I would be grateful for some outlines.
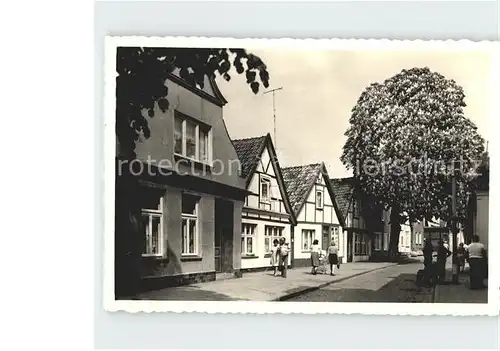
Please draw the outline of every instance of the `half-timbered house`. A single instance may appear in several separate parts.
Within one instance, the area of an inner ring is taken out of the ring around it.
[[[306,266],[310,265],[310,248],[314,240],[317,239],[322,249],[326,250],[332,238],[341,249],[342,241],[340,235],[344,223],[337,206],[334,197],[334,193],[324,163],[312,164],[283,168],[283,176],[288,196],[294,213],[297,219],[297,224],[294,231],[292,254],[292,266]],[[339,255],[343,256],[343,251],[339,250]]]
[[[233,140],[233,144],[237,152],[241,167],[241,175],[246,179],[246,188],[249,193],[246,198],[242,212],[241,237],[241,268],[248,271],[270,267],[270,252],[274,240],[284,237],[289,244],[293,234],[293,227],[296,222],[285,188],[282,173],[270,135],[265,136]]]

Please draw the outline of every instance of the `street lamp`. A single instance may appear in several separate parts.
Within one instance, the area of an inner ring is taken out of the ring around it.
[[[459,284],[459,264],[457,254],[457,242],[458,226],[457,219],[458,221],[457,208],[457,170],[457,161],[453,161],[452,180],[452,227],[452,233],[453,237],[452,246],[452,284]]]

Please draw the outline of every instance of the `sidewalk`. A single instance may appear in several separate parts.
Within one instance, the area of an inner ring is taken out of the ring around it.
[[[242,278],[227,279],[204,283],[169,288],[147,292],[137,295],[134,299],[149,300],[220,301],[236,300],[257,301],[279,301],[286,300],[301,294],[321,288],[327,285],[377,270],[396,265],[398,263],[376,262],[356,262],[341,265],[335,276],[324,274],[312,275],[310,267],[290,269],[287,278],[274,277],[271,271],[248,273],[244,273]]]
[[[452,274],[451,262],[447,262],[446,283],[442,285],[436,285],[434,296],[434,303],[488,303],[488,289],[476,290],[470,290],[468,269],[468,265],[466,263],[466,272],[460,273],[459,278],[460,285],[455,285],[451,284]],[[485,280],[486,287],[489,281]]]

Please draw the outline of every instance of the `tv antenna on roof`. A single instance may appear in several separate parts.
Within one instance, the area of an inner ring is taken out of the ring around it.
[[[262,94],[265,94],[272,93],[273,99],[273,113],[274,131],[274,142],[275,148],[277,148],[276,131],[276,118],[275,99],[275,92],[283,89],[283,87],[279,87],[279,88],[272,89],[267,91]]]

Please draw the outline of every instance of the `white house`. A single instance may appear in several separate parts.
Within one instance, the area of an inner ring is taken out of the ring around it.
[[[293,246],[292,253],[292,266],[310,266],[310,248],[314,240],[317,239],[322,249],[326,250],[332,238],[340,249],[339,256],[343,256],[342,247],[343,247],[341,234],[343,225],[343,221],[335,201],[332,187],[324,163],[306,165],[283,168],[283,176],[287,192],[294,214],[297,219],[297,224],[294,229],[292,239]]]
[[[270,135],[268,134],[264,136],[237,140],[233,140],[233,144],[237,152],[241,167],[241,174],[246,180],[246,188],[249,193],[246,197],[242,212],[241,237],[241,268],[245,271],[261,269],[270,266],[270,251],[274,240],[283,237],[291,244],[293,226],[296,222],[286,191],[282,173]],[[289,255],[289,265],[291,260],[291,255]]]

